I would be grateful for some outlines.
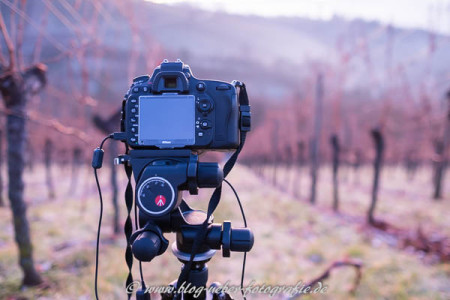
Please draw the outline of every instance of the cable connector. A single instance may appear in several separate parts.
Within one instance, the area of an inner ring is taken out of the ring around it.
[[[126,132],[116,132],[112,134],[112,138],[115,140],[122,141],[122,142],[126,141],[127,137],[127,136]]]
[[[103,149],[99,148],[96,148],[93,153],[92,166],[94,169],[98,169],[102,167],[102,165],[104,153]]]

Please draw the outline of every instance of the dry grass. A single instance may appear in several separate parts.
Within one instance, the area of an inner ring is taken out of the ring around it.
[[[308,181],[306,173],[300,174],[299,199],[272,187],[268,182],[256,176],[245,167],[239,166],[230,175],[230,180],[234,183],[242,199],[249,223],[255,234],[255,246],[248,256],[246,282],[255,281],[270,284],[294,284],[300,280],[306,281],[320,274],[331,261],[348,257],[361,260],[364,264],[362,281],[355,294],[349,294],[348,289],[353,281],[354,271],[350,269],[336,269],[327,282],[329,289],[327,294],[307,297],[313,299],[450,299],[450,266],[446,264],[433,264],[421,258],[419,254],[397,249],[378,237],[369,234],[361,227],[343,217],[329,212],[331,189],[328,170],[322,170],[318,204],[315,208],[306,203]],[[27,188],[26,197],[30,207],[28,213],[32,226],[36,262],[50,284],[50,290],[37,289],[19,290],[21,275],[16,263],[17,257],[9,208],[0,209],[0,225],[3,229],[0,235],[0,299],[7,299],[21,296],[30,299],[93,299],[94,250],[99,205],[91,171],[86,170],[77,190],[69,192],[69,180],[64,172],[58,172],[58,198],[54,201],[47,201],[42,169],[27,175]],[[384,171],[379,205],[377,211],[379,216],[395,224],[406,226],[417,226],[419,221],[427,230],[438,230],[448,236],[450,232],[450,220],[444,216],[450,209],[450,199],[435,204],[429,197],[428,170],[421,170],[415,181],[409,184],[398,170],[393,169]],[[108,202],[109,194],[107,169],[101,172],[105,196],[105,216],[102,237],[99,286],[101,299],[125,299],[123,287],[127,272],[124,257],[125,242],[122,236],[114,238],[111,232],[112,205]],[[342,186],[341,197],[342,212],[363,217],[369,198],[371,170],[366,169],[361,172],[358,185],[350,175],[341,177]],[[153,262],[144,264],[145,280],[152,285],[168,283],[177,277],[181,265],[168,251]],[[219,252],[209,263],[211,281],[239,283],[242,254],[233,253],[231,258],[222,258]],[[229,218],[236,227],[242,225],[239,209],[230,190],[225,188],[224,196],[215,216],[217,223]],[[199,200],[188,197],[191,206],[205,208],[207,198],[211,191],[203,191]],[[263,295],[250,295],[248,299],[269,298]],[[125,205],[122,204],[122,221],[125,214]],[[282,172],[281,177],[295,175]],[[121,194],[125,184],[123,179]]]

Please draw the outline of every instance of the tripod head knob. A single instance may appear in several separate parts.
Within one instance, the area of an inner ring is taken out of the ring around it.
[[[222,228],[222,236],[221,240],[222,246],[222,251],[223,257],[230,257],[230,251],[241,252],[246,252],[250,251],[254,243],[254,236],[251,230],[247,228],[231,228],[231,222],[225,221]]]
[[[209,249],[222,250],[223,257],[230,257],[230,251],[241,252],[247,252],[252,249],[254,242],[254,235],[250,228],[233,228],[230,221],[226,221],[222,224],[213,223],[208,226],[208,231],[203,246],[202,250],[206,251]],[[176,243],[179,250],[183,252],[189,253],[199,229],[198,225],[187,224],[181,227],[179,232],[177,232],[177,238]],[[194,215],[205,214],[204,212],[198,211],[189,213]],[[191,216],[190,219],[194,219]]]
[[[132,234],[130,238],[131,248],[132,252],[136,259],[140,261],[149,262],[155,257],[165,252],[168,246],[168,240],[164,238],[161,231],[159,227],[149,221],[144,227],[138,230]]]
[[[254,237],[253,233],[250,229],[246,228],[236,228],[232,230],[230,249],[231,251],[240,252],[248,252],[252,249],[254,242]]]
[[[223,179],[223,172],[217,163],[202,162],[198,163],[197,180],[199,188],[216,188],[222,183]]]
[[[161,241],[160,237],[156,234],[150,231],[145,231],[136,237],[132,245],[132,250],[134,257],[140,261],[148,262],[152,260],[153,258],[157,256],[160,251],[161,245]]]

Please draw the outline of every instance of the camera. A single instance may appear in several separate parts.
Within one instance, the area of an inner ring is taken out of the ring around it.
[[[203,187],[216,188],[222,183],[223,174],[217,163],[198,162],[198,156],[192,152],[202,152],[208,150],[235,150],[239,148],[243,132],[250,131],[250,106],[246,103],[239,103],[237,88],[243,89],[240,82],[227,83],[220,81],[198,79],[194,77],[189,66],[179,60],[172,62],[165,60],[154,71],[152,76],[145,75],[135,78],[123,101],[120,139],[133,149],[127,155],[132,167],[136,182],[136,202],[141,212],[151,217],[161,217],[175,210],[181,204],[182,190],[187,190],[194,195],[198,193],[198,189]]]
[[[179,279],[169,284],[177,288],[177,294],[164,295],[163,299],[179,299],[179,288],[185,283],[198,287],[206,287],[208,272],[207,263],[220,248],[224,257],[229,257],[231,252],[249,252],[255,242],[251,229],[246,227],[242,228],[232,227],[230,222],[214,223],[213,213],[220,201],[224,179],[233,167],[244,144],[247,133],[250,129],[250,107],[245,85],[237,80],[230,83],[220,81],[196,79],[189,67],[179,60],[175,62],[163,61],[154,71],[151,76],[146,75],[135,78],[122,103],[121,130],[106,137],[94,152],[92,165],[95,170],[101,168],[103,157],[103,143],[110,138],[124,142],[127,150],[116,158],[115,163],[124,165],[128,180],[125,196],[128,214],[124,229],[127,241],[126,260],[129,270],[126,285],[132,284],[131,270],[133,257],[142,262],[149,262],[166,251],[169,243],[164,234],[172,232],[176,233],[176,241],[171,245],[172,252],[183,265]],[[195,196],[200,188],[215,188],[209,202],[207,212],[191,208],[182,197],[184,190]],[[217,162],[199,162],[199,154],[210,150],[235,150],[222,169]],[[138,300],[150,299],[141,289],[136,295]],[[135,226],[134,231],[130,215],[135,203]],[[210,299],[205,290],[199,299]],[[190,299],[191,295],[184,293],[182,299]],[[134,194],[131,180],[133,174],[135,183]],[[225,297],[224,293],[216,293],[214,297]]]
[[[249,127],[250,116],[249,111],[240,111],[237,97],[236,86],[237,82],[229,83],[212,80],[202,80],[194,77],[189,66],[180,61],[172,62],[165,60],[154,71],[152,76],[146,75],[135,78],[125,97],[122,112],[122,130],[126,135],[126,142],[132,149],[185,149],[230,150],[239,148],[239,141],[240,127]]]

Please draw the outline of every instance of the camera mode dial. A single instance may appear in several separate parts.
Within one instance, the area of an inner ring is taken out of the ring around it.
[[[137,194],[137,203],[140,209],[144,210],[148,214],[151,216],[160,216],[172,210],[176,204],[175,193],[173,186],[165,179],[161,177],[151,177],[147,179],[139,186]]]

